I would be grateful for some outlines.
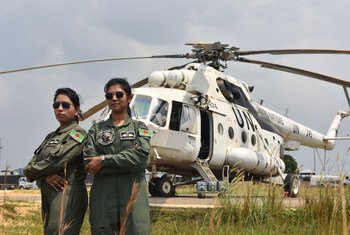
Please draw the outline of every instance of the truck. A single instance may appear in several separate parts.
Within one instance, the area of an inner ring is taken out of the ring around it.
[[[35,189],[39,187],[36,185],[36,181],[31,182],[27,180],[27,177],[20,177],[18,181],[18,188],[21,189]]]

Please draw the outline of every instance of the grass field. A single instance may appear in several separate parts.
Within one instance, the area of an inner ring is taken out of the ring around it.
[[[334,188],[312,188],[303,186],[300,190],[300,196],[304,201],[304,207],[289,208],[282,205],[283,191],[279,186],[238,182],[232,185],[228,193],[221,196],[221,206],[213,209],[151,209],[152,227],[152,234],[275,234],[347,234],[350,229],[348,221],[350,213],[350,189],[342,187]],[[16,202],[5,200],[0,202],[0,234],[42,234],[40,203],[36,202]],[[87,212],[81,234],[90,234]],[[188,186],[177,189],[179,194],[195,192],[193,187]],[[243,196],[245,200],[235,203],[226,199],[230,196]],[[252,200],[254,196],[263,196],[263,203],[257,204]],[[18,191],[10,193],[38,193],[38,191]]]

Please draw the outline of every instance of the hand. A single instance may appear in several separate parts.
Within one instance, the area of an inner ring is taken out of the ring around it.
[[[101,160],[102,162],[102,157],[96,156],[92,157],[88,157],[84,159],[90,162],[86,165],[86,167],[85,168],[88,173],[92,174],[96,174],[102,167]]]
[[[53,174],[55,175],[50,175],[45,178],[45,181],[52,187],[57,191],[60,189],[61,190],[63,190],[66,184],[68,184],[68,183],[64,178],[57,174]]]

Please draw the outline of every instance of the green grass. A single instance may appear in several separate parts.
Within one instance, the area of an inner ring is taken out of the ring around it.
[[[221,201],[222,207],[211,209],[181,209],[171,210],[159,209],[151,211],[153,231],[153,234],[344,234],[350,230],[348,223],[343,224],[342,212],[345,212],[345,221],[350,215],[350,191],[347,187],[341,195],[339,189],[325,188],[304,188],[302,192],[305,203],[305,207],[295,208],[286,208],[281,201],[281,187],[264,185],[248,187],[240,190],[247,190],[243,202],[237,203],[230,202],[223,197]],[[254,191],[262,186],[265,192],[269,193],[261,203],[254,202],[251,197],[259,193]],[[340,198],[342,194],[345,198],[345,208],[342,207]],[[245,193],[241,191],[238,193],[235,194]]]
[[[271,234],[346,234],[350,229],[348,221],[350,214],[350,188],[311,188],[303,186],[300,191],[301,197],[304,201],[304,206],[297,208],[287,208],[282,204],[283,194],[281,187],[271,185],[236,182],[232,184],[230,190],[220,196],[221,207],[212,209],[151,209],[152,229],[152,234]],[[20,202],[0,201],[0,231],[6,231],[6,234],[42,234],[42,228],[40,204],[33,202]],[[87,211],[81,234],[90,234]],[[194,193],[194,187],[185,186],[178,189],[179,194]],[[228,199],[229,196],[239,196],[242,200],[233,201]],[[254,196],[265,196],[259,201],[254,200]],[[20,212],[27,211],[27,213]]]
[[[41,215],[40,203],[36,202],[28,202],[4,201],[0,201],[0,234],[43,234],[42,216]],[[90,234],[90,229],[88,219],[88,213],[87,213],[84,220],[83,226],[81,230],[81,234]],[[6,231],[5,233],[2,231]]]

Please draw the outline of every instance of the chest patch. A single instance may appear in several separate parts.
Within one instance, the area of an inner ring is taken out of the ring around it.
[[[98,143],[102,144],[103,145],[108,145],[112,143],[114,141],[115,137],[114,133],[110,130],[105,131],[99,132],[98,137]]]
[[[125,132],[121,132],[120,135],[120,140],[131,140],[135,139],[135,132],[133,131],[123,131]]]
[[[56,146],[59,142],[59,139],[52,139],[48,142],[48,146],[52,147]]]

